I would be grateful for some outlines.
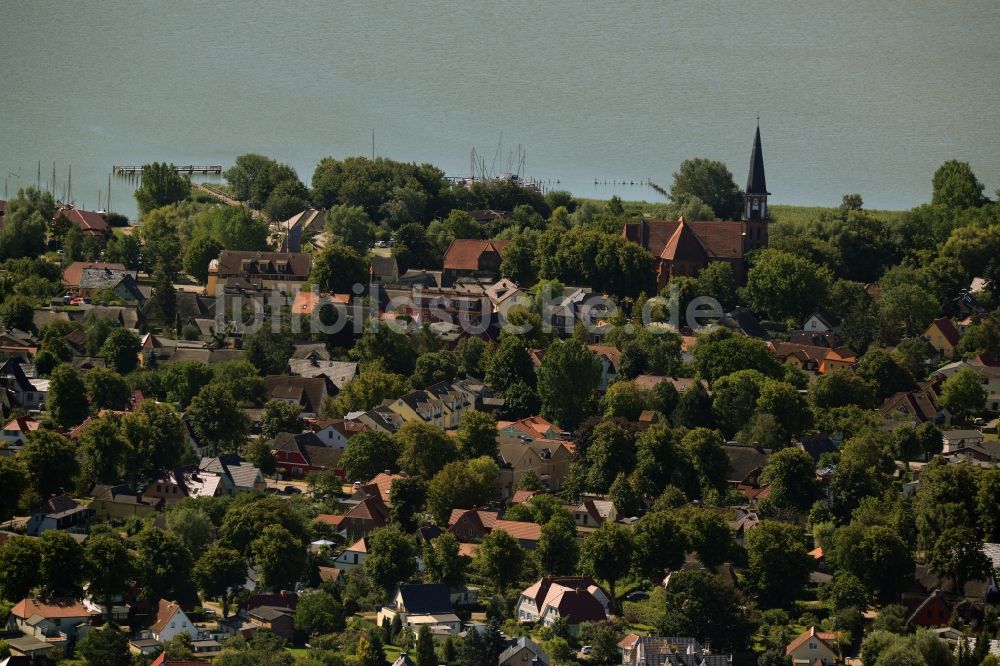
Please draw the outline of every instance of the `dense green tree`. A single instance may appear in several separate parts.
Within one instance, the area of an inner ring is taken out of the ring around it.
[[[833,580],[820,591],[821,599],[828,603],[834,612],[847,608],[867,607],[871,595],[863,583],[855,576],[848,572],[842,572],[834,576]],[[884,613],[888,607],[884,607],[880,615]]]
[[[247,359],[241,359],[218,364],[212,366],[212,383],[221,384],[227,387],[238,402],[257,405],[262,403],[266,390],[266,384],[260,368]]]
[[[394,592],[398,585],[413,578],[417,571],[416,558],[419,551],[414,539],[397,525],[391,525],[376,530],[369,536],[368,555],[364,564],[366,572],[376,586],[382,591],[386,598]]]
[[[961,419],[970,414],[978,413],[985,409],[987,393],[981,382],[978,374],[969,367],[964,367],[949,378],[942,384],[940,401],[942,405],[952,413],[957,419]]]
[[[956,160],[949,160],[940,166],[935,172],[932,179],[933,192],[932,197],[932,204],[958,209],[980,206],[985,202],[983,195],[984,186],[977,178],[970,167],[969,163]]]
[[[677,425],[692,428],[709,428],[714,426],[714,416],[712,410],[712,399],[704,385],[700,382],[693,382],[687,390],[683,392],[673,412],[670,416],[670,420]]]
[[[708,571],[695,569],[673,572],[666,594],[665,613],[658,629],[665,636],[691,636],[705,644],[711,644],[715,649],[726,650],[740,649],[746,646],[749,638],[748,623],[742,608],[744,603],[734,588]]]
[[[763,250],[755,257],[747,274],[747,284],[741,291],[742,297],[753,310],[762,313],[775,320],[791,319],[799,323],[824,302],[832,277],[826,269],[799,257],[777,250]]]
[[[428,626],[422,626],[418,632],[416,644],[416,666],[436,666],[439,664],[435,650],[434,641]]]
[[[964,591],[965,584],[970,580],[985,580],[992,572],[992,564],[982,549],[982,542],[971,529],[958,527],[945,530],[938,538],[928,557],[928,565],[931,571],[944,578],[951,579],[960,592]]]
[[[392,499],[392,505],[390,511],[390,517],[392,521],[401,525],[406,532],[413,532],[417,526],[416,515],[425,507],[427,494],[427,484],[422,478],[404,477],[392,480],[389,494]]]
[[[296,607],[295,620],[295,628],[310,636],[325,634],[341,631],[345,628],[345,618],[344,609],[334,596],[325,590],[321,589],[306,595],[302,595]]]
[[[245,582],[247,570],[246,560],[239,551],[222,545],[216,545],[206,550],[196,562],[192,571],[193,577],[202,593],[209,597],[221,599],[224,618],[228,616],[231,592],[237,589]]]
[[[542,527],[537,552],[540,566],[543,572],[550,575],[570,575],[575,572],[580,550],[580,546],[577,539],[575,522],[568,512],[558,511]]]
[[[79,436],[80,486],[88,489],[96,483],[112,484],[121,479],[126,456],[127,443],[123,437],[117,419],[113,416],[106,416],[88,422],[83,428]]]
[[[138,336],[130,330],[123,328],[115,328],[109,335],[101,349],[101,354],[105,360],[107,367],[123,375],[130,373],[138,366],[139,354],[141,346]]]
[[[633,550],[631,532],[616,523],[606,522],[585,538],[581,550],[580,559],[582,568],[595,577],[607,582],[613,607],[615,603],[617,581],[624,577],[632,564]]]
[[[578,449],[578,454],[582,456],[588,465],[587,484],[590,489],[599,492],[606,492],[619,474],[630,472],[636,459],[635,431],[627,424],[614,420],[605,420],[594,428],[588,442],[582,450]]]
[[[718,378],[713,384],[712,408],[719,427],[727,436],[732,437],[748,423],[755,412],[762,385],[768,378],[757,370],[740,370]]]
[[[135,192],[135,197],[140,211],[143,215],[154,209],[176,203],[185,199],[189,196],[191,187],[190,180],[178,173],[172,164],[154,162],[143,166],[140,186]]]
[[[129,408],[132,392],[123,376],[109,368],[97,367],[88,371],[84,378],[84,384],[91,403],[96,409],[124,410]]]
[[[733,180],[733,176],[724,163],[706,158],[695,158],[682,161],[678,171],[673,174],[673,182],[670,189],[670,199],[676,204],[683,204],[693,199],[701,200],[711,208],[716,219],[728,220],[740,218],[742,205],[742,194]]]
[[[369,366],[379,365],[381,370],[406,376],[413,374],[417,355],[406,334],[395,332],[389,325],[371,323],[351,351],[351,358],[362,364],[364,372],[369,371]]]
[[[244,444],[249,433],[249,419],[226,388],[222,386],[210,384],[201,389],[192,401],[188,413],[189,424],[196,439],[207,445],[216,453],[236,450]]]
[[[233,502],[227,510],[221,524],[219,532],[219,541],[245,554],[249,554],[249,544],[269,525],[275,524],[284,526],[299,542],[306,543],[308,531],[303,518],[287,501],[272,496],[258,497],[250,496],[247,500]]]
[[[244,154],[237,157],[232,167],[223,174],[236,198],[247,202],[254,207],[259,207],[266,202],[271,193],[279,183],[290,180],[298,181],[297,173],[291,167],[259,154]]]
[[[53,369],[50,375],[49,391],[46,397],[46,407],[53,420],[61,427],[68,429],[82,422],[88,414],[88,406],[86,398],[86,387],[73,367],[67,364],[62,364]]]
[[[334,240],[352,248],[362,256],[368,252],[374,242],[374,227],[363,207],[342,205],[331,208],[326,215],[325,222],[326,231]]]
[[[404,376],[373,369],[369,369],[362,372],[346,384],[336,398],[328,403],[326,410],[331,416],[340,417],[352,411],[363,411],[373,408],[384,400],[390,398],[395,399],[402,396],[407,391],[408,383]]]
[[[113,600],[124,594],[131,578],[131,562],[128,550],[124,542],[117,534],[108,532],[91,535],[87,540],[84,549],[84,573],[89,585],[88,590],[93,598],[105,605],[106,620],[111,621],[111,609]]]
[[[21,494],[30,487],[28,471],[20,459],[4,455],[0,460],[0,522],[6,521],[15,514]]]
[[[681,444],[683,450],[697,475],[701,490],[703,495],[713,490],[721,493],[725,490],[730,473],[731,465],[729,457],[722,447],[725,443],[719,432],[703,428],[695,428],[684,435]]]
[[[132,657],[129,647],[129,639],[127,634],[113,626],[102,629],[88,632],[79,642],[76,648],[77,652],[83,659],[87,666],[132,666]]]
[[[458,433],[458,442],[459,452],[463,458],[470,459],[485,456],[496,457],[498,453],[497,432],[497,421],[491,414],[474,410],[470,410],[463,413],[460,417]]]
[[[773,453],[765,466],[761,476],[761,483],[770,485],[770,492],[766,506],[781,509],[791,509],[801,513],[807,511],[818,497],[819,491],[815,472],[816,464],[810,455],[796,448],[788,448]]]
[[[938,313],[939,305],[935,296],[920,284],[908,282],[881,288],[876,322],[879,339],[886,344],[896,344],[905,338],[921,335]]]
[[[684,562],[688,542],[681,523],[670,512],[656,511],[644,515],[635,526],[632,537],[634,547],[633,566],[639,574],[652,580],[660,580],[667,572],[679,569]]]
[[[185,272],[201,284],[207,283],[209,262],[218,258],[221,250],[225,249],[220,241],[209,235],[201,235],[191,240],[184,253],[183,268]]]
[[[13,296],[7,298],[0,306],[0,320],[6,328],[15,328],[26,331],[30,331],[32,327],[34,308],[32,301],[24,296]]]
[[[747,578],[759,601],[764,607],[787,606],[799,597],[809,578],[812,562],[805,546],[805,535],[800,527],[781,522],[765,520],[747,534],[746,539],[748,562]]]
[[[699,560],[707,567],[716,567],[727,561],[735,549],[732,532],[725,518],[718,512],[698,507],[689,507],[678,512],[678,517],[684,527],[684,533],[689,545],[689,549],[697,554]]]
[[[0,547],[0,598],[7,600],[19,600],[29,595],[34,588],[41,582],[39,564],[41,557],[41,545],[39,539],[20,536],[15,536],[8,537]]]
[[[357,434],[349,440],[339,462],[340,466],[344,469],[348,479],[367,481],[383,470],[393,470],[398,469],[398,460],[401,454],[402,450],[397,441],[385,432],[369,430]]]
[[[423,559],[425,566],[425,574],[428,582],[437,583],[444,583],[453,588],[461,586],[465,578],[465,573],[467,558],[459,554],[459,542],[453,533],[446,531],[434,539],[424,544],[423,551]]]
[[[769,347],[762,341],[742,336],[738,336],[727,329],[719,328],[699,337],[694,349],[694,366],[700,377],[712,383],[719,378],[741,370],[756,370],[765,376],[777,379],[783,377],[783,368]]]
[[[277,400],[271,400],[266,404],[261,423],[261,433],[263,437],[272,438],[281,432],[298,433],[303,431],[304,422],[300,415],[302,409],[299,405]]]
[[[39,498],[46,498],[72,488],[74,479],[78,473],[79,467],[76,457],[76,447],[68,438],[51,430],[41,429],[29,433],[23,447],[17,454],[17,458],[24,466],[28,473],[32,488]]]
[[[168,405],[147,399],[132,411],[124,415],[121,420],[121,430],[129,446],[126,476],[133,478],[138,478],[155,469],[173,467],[181,461],[186,445],[182,423],[179,417]]]
[[[244,338],[243,345],[245,359],[264,374],[284,374],[287,368],[287,363],[294,351],[294,344],[290,335],[285,332],[274,332],[269,325],[263,325],[258,330]]]
[[[849,405],[855,405],[865,408],[872,408],[875,402],[873,388],[864,378],[845,368],[835,368],[820,375],[812,384],[809,389],[809,396],[812,402],[816,407],[824,409]]]
[[[830,544],[825,549],[828,560],[836,571],[852,574],[864,583],[867,588],[882,599],[891,599],[900,591],[913,570],[913,559],[909,548],[892,528],[880,525],[868,526],[852,524],[837,529]]]
[[[506,592],[510,585],[519,579],[525,559],[525,552],[516,539],[505,531],[497,529],[492,531],[484,537],[476,551],[474,562],[475,568],[492,587],[502,594]]]
[[[200,507],[189,504],[174,505],[166,515],[166,526],[169,531],[180,537],[195,560],[199,558],[205,549],[214,539],[215,527],[212,522],[210,515]]]
[[[448,463],[456,459],[458,454],[454,441],[441,428],[421,422],[411,422],[403,425],[393,436],[400,451],[399,464],[407,473],[428,479],[432,477]]]
[[[324,249],[314,260],[311,276],[319,291],[340,294],[351,294],[353,286],[367,284],[369,276],[368,264],[362,255],[352,248],[344,245],[336,244],[331,244]]]
[[[57,530],[48,530],[39,537],[40,551],[40,560],[38,564],[40,591],[45,596],[78,598],[82,595],[84,578],[84,549],[69,533]]]
[[[698,284],[700,295],[715,298],[722,306],[726,312],[737,304],[737,286],[731,263],[723,261],[714,261],[708,263],[706,267],[700,270],[698,274]]]
[[[897,392],[910,390],[916,386],[911,374],[888,352],[881,350],[871,350],[859,359],[856,371],[859,376],[871,383],[874,388],[877,401],[882,401]]]
[[[414,372],[411,377],[411,383],[415,389],[423,389],[438,383],[453,380],[458,376],[460,360],[457,354],[449,349],[422,354],[416,359]]]
[[[450,513],[453,508],[471,508],[485,505],[496,492],[498,469],[495,473],[486,465],[484,474],[479,473],[470,463],[460,462],[450,462],[437,472],[428,484],[427,495],[427,510],[439,525],[447,525]],[[490,458],[485,458],[485,462],[491,462]]]
[[[148,525],[135,539],[135,553],[133,564],[140,595],[146,599],[176,598],[176,593],[185,581],[189,580],[193,565],[190,553],[179,536]]]
[[[253,557],[254,564],[261,578],[262,585],[269,589],[275,590],[293,587],[305,572],[307,567],[306,544],[281,525],[268,525],[250,545],[250,551]]]
[[[212,381],[214,375],[212,369],[200,361],[188,360],[183,360],[170,364],[160,371],[163,384],[166,388],[166,397],[169,402],[175,403],[182,409],[186,409],[201,389]]]
[[[385,662],[385,654],[381,644],[373,634],[369,632],[362,632],[359,636],[355,653],[358,666],[383,666]]]

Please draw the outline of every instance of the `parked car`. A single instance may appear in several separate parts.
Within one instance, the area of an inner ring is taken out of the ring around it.
[[[649,594],[645,592],[641,591],[633,591],[626,595],[625,598],[628,601],[640,601],[649,599]]]

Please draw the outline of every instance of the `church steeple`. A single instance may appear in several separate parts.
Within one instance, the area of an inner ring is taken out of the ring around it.
[[[767,190],[758,116],[758,121],[751,156],[747,184],[744,197],[744,220],[767,220],[767,197],[769,193]]]

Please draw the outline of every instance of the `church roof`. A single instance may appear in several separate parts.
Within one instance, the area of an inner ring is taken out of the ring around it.
[[[737,221],[686,221],[674,220],[642,220],[637,223],[627,223],[623,231],[624,237],[643,246],[655,256],[667,259],[693,260],[702,258],[706,254],[713,259],[737,259],[743,257],[743,239],[744,225]]]
[[[691,260],[696,259],[704,263],[707,259],[707,254],[703,245],[689,225],[681,218],[676,229],[667,242],[660,256],[663,259],[674,261],[682,259]]]
[[[755,135],[751,157],[746,190],[746,194],[769,194],[767,191],[759,127],[758,123]]]

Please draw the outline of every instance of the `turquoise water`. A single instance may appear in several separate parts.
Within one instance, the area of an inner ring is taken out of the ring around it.
[[[326,155],[370,154],[373,128],[377,155],[436,163],[452,175],[467,175],[473,146],[490,164],[502,139],[496,172],[521,145],[526,153],[524,174],[584,195],[656,199],[654,191],[638,186],[604,186],[602,182],[653,180],[669,186],[670,175],[685,157],[706,156],[726,161],[741,186],[745,180],[755,118],[760,114],[769,188],[776,203],[836,205],[843,193],[858,191],[870,207],[903,208],[928,200],[933,169],[949,157],[968,160],[991,193],[1000,186],[1000,3],[990,0],[957,3],[879,2],[682,2],[561,0],[492,2],[439,0],[364,2],[162,1],[89,0],[74,2],[0,0],[0,170],[10,190],[36,179],[39,160],[43,184],[50,180],[55,161],[60,195],[70,166],[75,200],[93,209],[113,164],[159,161],[230,164],[239,153],[257,151],[291,163],[307,183],[316,162]],[[128,183],[115,182],[112,207],[135,214]]]

